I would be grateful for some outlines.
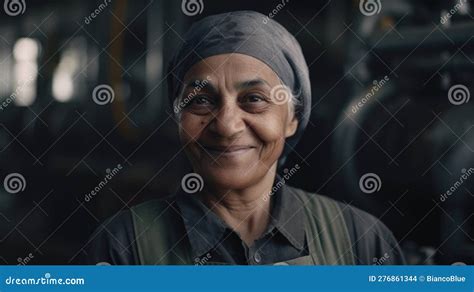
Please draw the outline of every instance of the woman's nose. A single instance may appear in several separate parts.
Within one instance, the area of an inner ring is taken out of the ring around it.
[[[222,106],[213,118],[213,119],[209,125],[209,130],[220,136],[228,138],[236,135],[242,132],[245,128],[245,123],[242,118],[239,107],[236,105],[231,105],[227,104]]]

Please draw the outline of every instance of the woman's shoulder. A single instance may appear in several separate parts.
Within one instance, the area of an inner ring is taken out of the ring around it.
[[[175,204],[174,197],[164,197],[166,198],[154,199],[148,200],[136,205],[131,207],[130,210],[133,216],[139,215],[138,213],[142,214],[142,216],[157,216],[157,214],[168,213],[167,211],[176,210]]]
[[[388,229],[380,220],[371,214],[352,205],[351,204],[339,201],[328,196],[303,190],[292,186],[287,186],[288,191],[298,196],[300,200],[303,200],[303,204],[312,204],[317,206],[322,205],[332,204],[337,206],[337,210],[343,214],[345,219],[350,223],[359,223],[365,226],[381,225],[379,227]]]
[[[102,263],[113,265],[124,264],[132,264],[136,255],[133,244],[134,233],[131,213],[129,209],[119,211],[99,224],[91,235],[83,248],[84,252],[82,263],[92,265]]]
[[[352,248],[356,257],[356,264],[379,264],[383,262],[383,264],[404,264],[405,262],[402,252],[395,237],[388,227],[378,218],[367,212],[350,204],[336,200],[327,196],[310,192],[296,188],[288,186],[290,192],[295,194],[309,202],[314,206],[325,207],[329,205],[336,205],[338,216],[342,216],[351,240]],[[319,210],[313,207],[314,211]]]
[[[129,265],[137,263],[136,235],[135,226],[137,222],[142,222],[142,220],[154,220],[156,216],[159,216],[161,212],[171,205],[169,199],[151,199],[127,209],[121,210],[104,220],[95,230],[89,238],[83,249],[85,252],[83,262],[87,264],[108,263],[113,265],[120,264],[124,264]]]
[[[353,250],[358,255],[358,264],[376,265],[387,264],[398,265],[405,264],[405,260],[401,249],[396,238],[390,229],[378,218],[367,212],[348,204],[340,203],[343,207],[343,213],[347,226],[349,232],[353,238]]]

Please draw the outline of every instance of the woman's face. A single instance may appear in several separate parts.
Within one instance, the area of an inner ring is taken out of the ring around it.
[[[195,171],[201,175],[205,181],[215,187],[233,189],[242,189],[250,186],[263,179],[269,170],[276,168],[276,163],[283,150],[286,138],[294,134],[298,123],[287,103],[282,103],[274,100],[271,95],[272,87],[281,86],[279,78],[266,64],[250,56],[239,54],[223,54],[207,58],[191,67],[184,77],[184,85],[181,91],[179,106],[181,110],[179,124],[179,134],[186,153]]]

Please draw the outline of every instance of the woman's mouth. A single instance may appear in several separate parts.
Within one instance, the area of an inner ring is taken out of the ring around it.
[[[223,156],[225,157],[241,155],[246,153],[257,147],[255,147],[250,145],[205,145],[207,146],[203,146],[203,147],[207,153],[217,158]]]

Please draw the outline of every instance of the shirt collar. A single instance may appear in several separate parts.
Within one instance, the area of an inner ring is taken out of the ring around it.
[[[275,192],[272,211],[273,223],[272,223],[285,238],[297,249],[302,250],[305,245],[305,225],[304,210],[301,201],[296,198],[292,188],[284,184]],[[273,187],[278,186],[279,177],[277,177],[277,181]],[[271,228],[272,225],[268,226]]]
[[[219,243],[225,232],[228,227],[219,217],[194,195],[187,194],[181,190],[177,195],[176,202],[181,213],[192,251],[192,255],[195,259],[206,253]]]
[[[197,258],[208,252],[219,243],[226,232],[231,230],[229,226],[194,195],[188,194],[181,190],[177,192],[176,202],[180,211],[190,243],[193,257]],[[302,250],[305,244],[304,212],[301,201],[295,198],[291,187],[277,184],[281,180],[277,177],[271,193],[272,200],[272,207],[271,214],[272,218],[265,234],[272,232],[276,229],[279,232],[297,249]]]

